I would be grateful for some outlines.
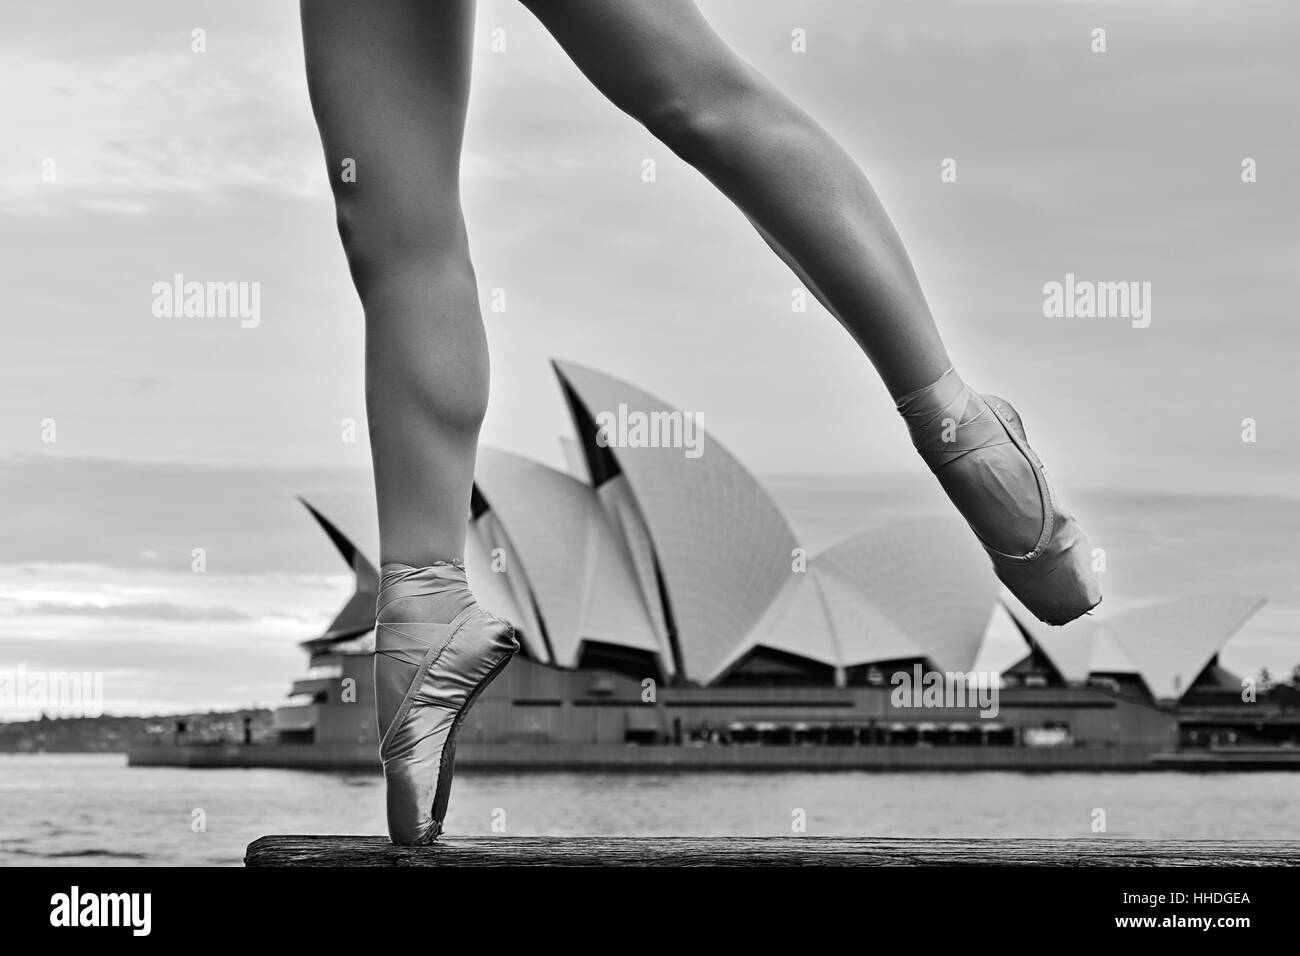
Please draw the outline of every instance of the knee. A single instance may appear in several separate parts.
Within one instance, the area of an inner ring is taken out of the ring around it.
[[[363,299],[387,276],[415,267],[434,270],[450,277],[460,269],[472,278],[466,231],[458,197],[454,196],[441,200],[429,198],[429,193],[413,188],[399,196],[341,185],[335,193],[337,227],[357,288]]]

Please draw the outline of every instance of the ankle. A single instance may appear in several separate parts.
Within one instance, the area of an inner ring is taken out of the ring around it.
[[[1003,422],[980,394],[968,387],[952,367],[932,384],[901,396],[898,400],[897,407],[908,428],[914,446],[932,472],[937,472],[971,453],[1010,443],[1010,438]]]
[[[464,565],[458,562],[438,561],[429,565],[417,567],[395,562],[386,563],[382,566],[379,592],[376,603],[376,619],[381,623],[399,622],[448,623],[476,603],[467,581]]]
[[[909,423],[923,411],[948,405],[968,388],[953,365],[949,367],[928,384],[895,396],[896,409]]]

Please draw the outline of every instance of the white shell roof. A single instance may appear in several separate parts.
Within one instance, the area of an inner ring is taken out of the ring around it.
[[[921,519],[894,522],[867,530],[817,555],[811,564],[819,575],[828,600],[843,601],[846,589],[884,620],[867,622],[863,642],[850,645],[848,634],[839,634],[846,653],[858,659],[845,661],[850,664],[912,655],[894,652],[913,647],[942,670],[971,671],[987,629],[998,587],[987,560],[968,528],[957,519]],[[842,612],[836,618],[853,617]]]
[[[1158,698],[1176,698],[1186,692],[1205,666],[1240,628],[1266,602],[1251,596],[1204,594],[1136,609],[1103,623],[1101,627],[1130,657],[1150,690]]]
[[[505,532],[512,553],[505,554],[506,572],[521,571],[544,622],[556,665],[577,666],[584,640],[594,640],[658,653],[660,649],[634,577],[630,559],[618,540],[592,488],[569,476],[532,460],[496,449],[481,448],[474,477],[477,488]]]
[[[852,584],[835,575],[825,573],[814,563],[812,573],[816,575],[819,589],[823,597],[841,655],[840,663],[845,667],[874,662],[926,657],[925,650],[887,618]]]
[[[651,629],[658,641],[660,662],[666,676],[676,677],[677,667],[655,571],[656,560],[652,543],[642,515],[627,484],[626,476],[621,474],[604,482],[595,493],[610,521],[615,533],[625,548],[647,612]]]
[[[1210,661],[1266,601],[1260,597],[1230,594],[1202,594],[1148,604],[1109,616],[1094,615],[1056,629],[1016,616],[1038,645],[1067,680],[1084,681],[1090,674],[1107,673],[1133,674],[1139,676],[1157,699],[1177,699],[1184,694]]]
[[[796,545],[793,533],[764,489],[716,439],[706,433],[700,457],[688,458],[682,448],[610,447],[646,522],[665,584],[686,677],[705,682],[715,675],[749,634],[788,579],[792,552]],[[626,383],[579,365],[556,362],[556,372],[585,408],[589,419],[574,421],[579,433],[590,434],[601,412],[617,413],[621,404],[631,413],[674,413],[672,406]]]
[[[488,612],[517,626],[517,635],[531,657],[536,661],[549,662],[549,656],[534,627],[529,627],[528,621],[512,591],[510,583],[504,574],[493,570],[492,549],[498,545],[492,540],[493,531],[490,520],[481,520],[471,523],[467,536],[465,561],[467,581],[477,601]]]
[[[794,654],[835,667],[840,666],[843,658],[815,572],[811,568],[801,572],[791,570],[787,583],[746,640],[739,645],[719,670],[723,673],[751,649],[760,646]]]

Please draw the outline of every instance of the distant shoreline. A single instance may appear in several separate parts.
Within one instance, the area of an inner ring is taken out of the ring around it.
[[[273,740],[272,711],[267,708],[246,708],[237,710],[200,712],[148,716],[104,715],[96,717],[45,717],[33,720],[0,722],[0,754],[54,754],[125,753],[133,747],[162,743],[211,744],[249,742],[269,742]]]

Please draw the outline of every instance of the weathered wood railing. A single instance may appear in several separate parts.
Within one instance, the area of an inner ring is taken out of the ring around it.
[[[384,836],[264,836],[247,847],[246,866],[418,866],[443,867],[542,866],[606,866],[629,867],[666,866],[1043,866],[1084,867],[1199,866],[1250,867],[1300,865],[1300,841],[1190,841],[1093,838],[1069,839],[920,839],[819,837],[815,836],[710,838],[680,837],[447,837],[428,847],[396,847]]]

